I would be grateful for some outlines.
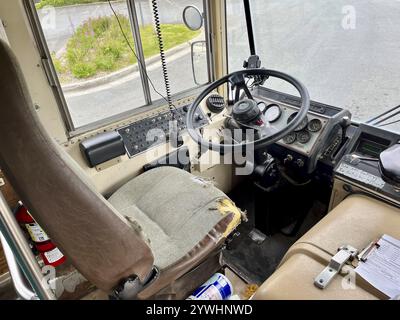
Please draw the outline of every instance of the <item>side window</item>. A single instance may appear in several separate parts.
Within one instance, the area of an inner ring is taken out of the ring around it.
[[[163,37],[166,65],[169,77],[169,88],[172,95],[193,88],[195,84],[192,71],[191,43],[205,41],[204,27],[200,30],[194,31],[189,30],[183,22],[182,15],[184,9],[188,4],[196,6],[202,11],[203,7],[203,0],[182,1],[178,0],[172,1],[158,0],[158,21],[161,27],[161,33]],[[135,1],[141,27],[140,29],[148,74],[151,79],[155,79],[155,83],[156,87],[165,92],[165,86],[163,82],[162,65],[158,49],[158,42],[156,38],[156,22],[153,16],[152,8],[148,5],[149,1]],[[156,100],[161,97],[152,89],[152,99]],[[203,61],[205,60],[205,55],[203,55]]]
[[[69,116],[72,120],[74,130],[98,122],[111,121],[112,117],[126,113],[142,106],[149,105],[158,100],[164,100],[167,95],[155,22],[151,0],[145,1],[57,0],[45,0],[39,1],[29,0],[35,2],[35,9],[51,59],[60,83]],[[184,8],[188,3],[180,1],[158,0],[159,8],[158,14],[165,54],[165,70],[169,76],[169,90],[172,95],[197,86],[191,70],[191,42],[205,40],[204,28],[198,31],[191,31],[183,24],[182,13]],[[203,0],[194,0],[194,4],[203,10]],[[208,63],[204,63],[205,69]]]

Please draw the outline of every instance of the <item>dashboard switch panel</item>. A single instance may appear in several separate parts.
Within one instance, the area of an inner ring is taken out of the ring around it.
[[[189,106],[187,105],[171,111],[162,112],[155,116],[140,120],[118,130],[119,133],[122,137],[127,152],[130,158],[146,151],[151,148],[169,141],[170,133],[172,129],[171,121],[176,120],[178,123],[178,129],[180,134],[187,129],[186,117]],[[207,116],[200,110],[198,110],[194,120],[195,128],[201,128],[209,123]]]

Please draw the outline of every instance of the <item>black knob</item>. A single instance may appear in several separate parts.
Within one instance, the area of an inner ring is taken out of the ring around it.
[[[225,102],[223,97],[221,95],[217,94],[213,94],[208,97],[206,103],[207,107],[211,112],[216,113],[220,113],[224,110],[225,106]]]
[[[203,120],[204,120],[204,116],[200,114],[196,114],[195,119],[195,121],[199,122]]]

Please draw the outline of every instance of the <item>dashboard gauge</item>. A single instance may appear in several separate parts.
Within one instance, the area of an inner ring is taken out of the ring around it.
[[[283,142],[286,144],[292,144],[297,141],[297,136],[295,132],[294,132],[292,133],[291,133],[283,138]]]
[[[297,132],[301,131],[307,128],[308,122],[308,117],[306,116],[300,124],[295,130]],[[289,116],[287,123],[289,124],[298,114],[297,112]]]
[[[311,139],[311,135],[308,131],[304,130],[297,133],[297,139],[301,144],[305,144],[309,142]]]
[[[264,113],[265,115],[266,121],[268,121],[270,123],[276,122],[281,117],[282,113],[282,111],[279,105],[275,104],[268,105]]]
[[[257,103],[258,106],[260,110],[263,114],[265,113],[267,109],[267,104],[263,101],[261,101]]]
[[[321,120],[317,119],[314,119],[310,121],[308,125],[308,130],[311,132],[319,132],[322,128],[322,124]]]

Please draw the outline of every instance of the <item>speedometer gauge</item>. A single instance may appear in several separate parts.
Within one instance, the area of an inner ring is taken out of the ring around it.
[[[297,132],[301,131],[307,128],[308,122],[308,117],[306,116],[300,124],[295,130]],[[298,114],[297,112],[289,116],[287,123],[289,124]]]
[[[317,119],[312,119],[308,125],[308,130],[311,132],[319,132],[322,128],[322,124],[321,120]]]
[[[294,144],[292,143],[296,142],[297,136],[295,132],[291,133],[283,138],[283,142],[287,144]]]
[[[265,113],[265,117],[268,122],[271,123],[276,122],[281,117],[282,111],[279,105],[275,104],[270,104],[272,105],[267,106]]]
[[[306,144],[311,140],[311,136],[309,132],[305,130],[303,131],[301,131],[297,133],[297,140],[302,144]]]

